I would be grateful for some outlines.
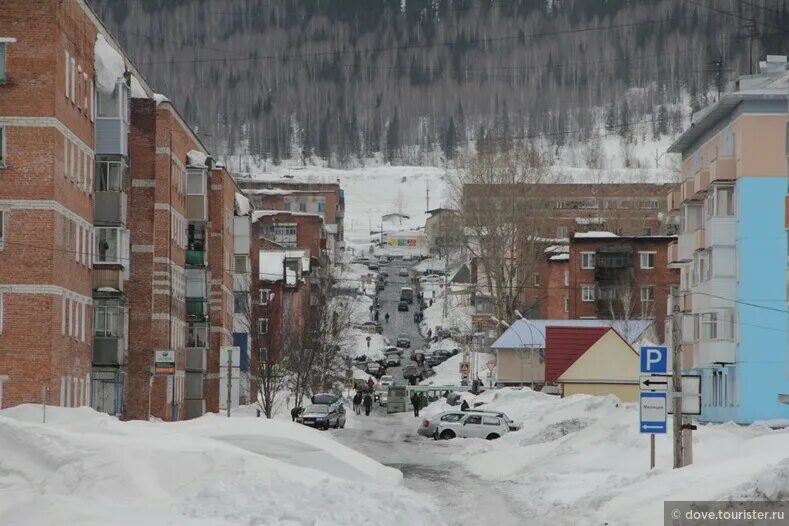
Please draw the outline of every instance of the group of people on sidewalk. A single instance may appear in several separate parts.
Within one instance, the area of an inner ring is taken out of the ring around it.
[[[369,416],[372,406],[373,400],[371,395],[369,391],[364,393],[361,391],[357,391],[352,400],[354,413],[357,415],[361,415],[361,408],[363,407],[366,416]]]

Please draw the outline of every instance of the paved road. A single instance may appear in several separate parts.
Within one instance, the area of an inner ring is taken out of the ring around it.
[[[399,334],[406,334],[411,338],[412,348],[423,348],[426,340],[418,333],[418,324],[413,321],[413,314],[418,307],[417,302],[409,306],[409,312],[398,312],[397,308],[399,301],[401,288],[406,286],[413,287],[410,278],[397,276],[398,271],[402,268],[409,268],[414,264],[409,264],[397,259],[381,269],[389,273],[385,290],[379,292],[380,310],[379,320],[383,325],[385,337],[394,345]],[[396,385],[403,385],[407,383],[402,375],[402,367],[414,363],[409,360],[410,348],[403,355],[402,365],[398,367],[391,367],[386,372],[394,377]],[[385,313],[390,313],[390,319],[388,324],[384,321]]]

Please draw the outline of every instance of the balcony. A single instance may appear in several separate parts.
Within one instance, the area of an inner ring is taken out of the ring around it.
[[[692,177],[685,180],[681,183],[681,196],[683,202],[690,200],[694,196],[695,192],[695,185],[694,178]]]
[[[668,245],[667,254],[667,260],[668,265],[672,265],[672,264],[680,262],[678,254],[678,242],[672,242]]]
[[[123,350],[123,339],[119,337],[103,337],[95,336],[93,340],[93,364],[103,366],[118,366],[123,365],[124,361]]]
[[[106,289],[104,290],[111,288],[123,293],[124,282],[122,269],[112,268],[102,268],[98,267],[93,270],[93,290]]]
[[[186,371],[206,372],[207,368],[207,349],[204,347],[188,347],[186,350]]]
[[[199,250],[186,250],[186,259],[185,261],[187,265],[200,266],[207,266],[207,253],[203,249]]]
[[[705,192],[709,186],[710,182],[710,173],[708,169],[700,169],[694,176],[694,189],[697,194],[701,192]]]
[[[707,248],[706,239],[706,231],[704,227],[695,230],[694,237],[695,241],[694,246],[695,250],[703,250]]]
[[[721,181],[732,181],[736,179],[736,160],[732,157],[719,157],[711,162],[710,167],[710,182]]]
[[[682,191],[680,186],[678,185],[669,192],[667,196],[667,206],[669,211],[679,211],[682,200]]]
[[[127,217],[127,195],[125,192],[113,191],[97,191],[95,194],[95,216],[94,223],[100,224],[125,225]]]
[[[190,317],[206,318],[208,315],[208,302],[206,298],[186,298],[186,315]]]
[[[95,150],[96,154],[107,155],[117,155],[128,156],[128,139],[129,127],[122,117],[107,118],[99,117],[95,121]]]
[[[692,294],[689,292],[683,292],[680,301],[681,301],[680,308],[682,312],[688,313],[692,312],[693,308]]]

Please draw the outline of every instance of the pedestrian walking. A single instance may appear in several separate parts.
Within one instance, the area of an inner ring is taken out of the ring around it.
[[[432,329],[428,329],[427,334],[427,338],[430,339],[432,338]]]
[[[429,305],[432,307],[433,303],[433,299],[430,299]]]
[[[302,408],[298,406],[295,406],[291,411],[292,421],[295,422],[297,417],[301,414],[302,410]]]
[[[385,316],[385,322],[388,324],[390,316],[389,313],[386,313]]]
[[[372,391],[375,383],[372,377],[368,377],[368,379],[367,384],[370,391]]]
[[[363,396],[361,392],[362,391],[357,391],[353,398],[353,408],[356,415],[360,415],[361,409],[361,405],[363,400]]]
[[[369,393],[367,393],[364,398],[363,403],[365,412],[365,416],[369,416],[372,405],[373,400]]]
[[[467,400],[464,399],[460,407],[461,411],[466,411],[469,409],[469,405],[467,401]]]
[[[421,398],[419,394],[415,392],[414,392],[411,397],[411,401],[413,408],[415,418],[419,416],[420,405],[421,403]]]
[[[379,321],[379,310],[376,309],[374,313],[374,321],[377,322]]]

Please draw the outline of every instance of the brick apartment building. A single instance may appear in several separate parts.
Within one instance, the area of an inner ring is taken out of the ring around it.
[[[285,247],[306,249],[310,257],[319,259],[326,254],[326,236],[323,226],[323,219],[317,214],[268,210],[253,212],[253,220],[259,224],[260,237],[267,239]]]
[[[676,236],[652,236],[606,237],[603,233],[599,235],[589,234],[577,234],[570,238],[568,263],[569,279],[569,289],[563,300],[569,302],[566,316],[570,319],[598,318],[603,319],[654,319],[656,335],[663,338],[668,302],[672,289],[679,286],[679,271],[668,266],[668,246],[676,240]]]
[[[183,419],[218,409],[217,375],[219,346],[231,343],[234,195],[239,190],[226,170],[214,168],[206,151],[169,101],[153,93],[84,0],[23,2],[10,0],[3,3],[3,25],[0,35],[0,125],[0,407],[42,401],[61,406],[92,405],[95,409],[127,418]],[[190,279],[190,262],[202,271],[202,286]],[[196,289],[203,295],[199,303],[188,295]]]
[[[49,404],[68,406],[84,405],[90,402],[92,358],[94,263],[98,255],[96,237],[109,231],[94,228],[94,207],[103,205],[95,199],[94,162],[102,148],[99,118],[109,106],[98,107],[95,95],[95,50],[99,42],[110,48],[120,48],[85,2],[4,0],[2,7],[0,34],[0,120],[0,304],[0,407],[46,399]],[[138,89],[149,91],[132,65],[127,63],[126,80],[136,79]],[[123,226],[121,214],[116,214],[117,227]]]
[[[621,235],[656,235],[674,232],[677,226],[665,223],[662,218],[667,217],[667,194],[671,185],[638,183],[606,184],[551,184],[498,185],[466,184],[463,189],[463,206],[467,211],[466,217],[471,217],[475,209],[493,210],[502,205],[502,199],[512,204],[512,195],[519,196],[517,203],[518,211],[528,225],[529,232],[547,238],[568,238],[572,232],[609,231]]]
[[[333,264],[338,252],[344,248],[344,226],[345,204],[344,193],[338,183],[313,183],[286,178],[271,180],[237,178],[239,185],[249,197],[255,209],[263,211],[268,210],[278,210],[299,213],[316,214],[322,218],[326,240],[325,253]]]

